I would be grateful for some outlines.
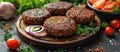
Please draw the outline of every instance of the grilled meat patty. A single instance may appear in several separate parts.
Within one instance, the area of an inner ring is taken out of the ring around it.
[[[28,10],[24,12],[23,12],[22,16],[21,16],[23,20],[26,24],[33,25],[39,24],[43,24],[46,19],[51,16],[50,12],[48,10],[44,9],[41,9],[37,8],[35,9]]]
[[[57,37],[65,37],[73,35],[73,34],[76,29],[76,22],[72,19],[65,16],[53,16],[49,18],[45,21],[43,26],[45,27],[47,32],[52,36]]]
[[[49,3],[46,5],[46,9],[49,11],[51,11],[49,12],[53,15],[65,15],[67,10],[68,10],[73,7],[72,3],[67,2],[63,1],[58,1],[60,2],[55,2]]]
[[[84,24],[89,22],[93,20],[94,20],[95,16],[95,12],[86,8],[76,7],[74,7],[72,8],[66,12],[66,16],[71,18],[75,20],[76,20],[77,23]]]

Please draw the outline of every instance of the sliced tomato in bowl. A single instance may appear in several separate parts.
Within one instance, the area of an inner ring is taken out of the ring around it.
[[[95,3],[95,2],[99,0],[89,0],[89,2],[91,5]]]
[[[107,1],[105,5],[104,6],[105,9],[113,9],[116,3],[116,2],[111,1]]]
[[[116,4],[116,2],[111,1],[107,1],[103,7],[101,7],[101,10],[107,12],[112,12],[112,10]]]
[[[104,6],[104,5],[106,2],[106,0],[99,0],[95,2],[92,6],[97,9],[99,9]]]

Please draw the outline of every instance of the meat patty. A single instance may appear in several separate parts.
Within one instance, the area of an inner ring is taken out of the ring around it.
[[[43,26],[45,27],[47,32],[52,36],[57,37],[65,37],[73,35],[73,34],[76,29],[76,22],[72,19],[65,16],[53,16],[49,18],[45,21]]]
[[[74,7],[72,8],[66,12],[66,16],[71,18],[75,20],[76,20],[77,23],[84,24],[89,22],[93,20],[94,20],[95,16],[95,12],[86,8],[76,7]]]
[[[43,24],[46,19],[51,16],[50,12],[48,10],[44,9],[41,9],[37,8],[35,9],[28,10],[24,12],[23,12],[22,16],[21,16],[23,20],[26,24],[35,25],[39,24]]]
[[[60,2],[55,2],[49,3],[46,5],[46,9],[49,10],[52,15],[65,15],[67,10],[68,10],[73,7],[72,3],[67,2],[63,1],[58,1]]]

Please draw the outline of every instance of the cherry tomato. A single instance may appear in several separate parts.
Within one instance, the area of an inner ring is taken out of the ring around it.
[[[91,5],[95,3],[95,2],[99,0],[89,0],[89,2]]]
[[[105,34],[108,36],[112,35],[113,31],[112,27],[109,27],[109,26],[105,28]]]
[[[120,20],[119,19],[115,19],[111,21],[110,22],[110,26],[117,29],[120,29]]]
[[[10,38],[12,39],[8,39],[6,42],[7,45],[10,49],[15,50],[17,49],[19,44],[18,42],[19,41],[14,38]]]
[[[106,0],[99,0],[95,2],[92,6],[95,8],[99,9],[104,6],[104,5],[106,2]]]

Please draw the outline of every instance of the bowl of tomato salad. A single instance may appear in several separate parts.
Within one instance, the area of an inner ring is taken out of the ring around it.
[[[114,17],[119,17],[120,19],[120,0],[88,0],[87,3],[88,8],[92,9],[92,10],[96,11],[96,13],[103,17],[105,19],[112,19]]]

